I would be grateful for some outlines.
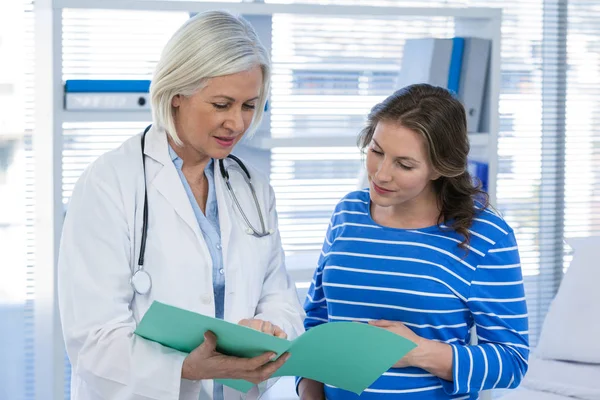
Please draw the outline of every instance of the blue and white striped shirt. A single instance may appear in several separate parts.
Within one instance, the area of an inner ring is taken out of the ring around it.
[[[421,337],[446,343],[453,347],[453,382],[448,382],[417,368],[390,369],[361,395],[360,399],[477,399],[479,391],[494,388],[514,388],[519,384],[527,369],[529,351],[528,342],[528,320],[519,255],[513,231],[502,218],[489,210],[479,211],[470,229],[471,235],[468,253],[458,247],[463,237],[443,225],[411,230],[390,228],[379,225],[371,219],[369,192],[365,190],[351,193],[341,200],[333,213],[316,272],[305,303],[307,330],[322,323],[341,321],[368,321],[374,319],[401,321]],[[359,398],[355,394],[326,385],[325,391],[328,400]],[[479,345],[470,345],[470,329],[476,325]]]

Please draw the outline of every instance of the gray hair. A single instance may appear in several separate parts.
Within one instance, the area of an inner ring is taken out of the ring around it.
[[[248,134],[252,134],[258,127],[262,119],[266,102],[269,94],[271,71],[269,54],[260,41],[252,26],[243,18],[224,11],[211,11],[198,14],[187,21],[178,29],[165,46],[156,67],[150,89],[153,119],[154,125],[165,130],[177,144],[182,144],[175,127],[172,100],[176,95],[191,96],[204,87],[210,78],[238,73],[260,66],[263,76],[262,87]]]

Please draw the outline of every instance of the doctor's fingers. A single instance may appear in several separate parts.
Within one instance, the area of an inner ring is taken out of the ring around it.
[[[255,319],[244,319],[239,322],[239,325],[246,326],[252,329],[256,330],[261,331],[262,326],[264,321]]]
[[[260,330],[265,333],[272,335],[274,335],[275,326],[271,323],[268,321],[262,321],[261,329]]]
[[[217,343],[217,339],[216,335],[212,332],[211,331],[207,331],[204,335],[204,341],[202,345],[208,350],[213,352],[216,348]]]
[[[276,360],[267,364],[262,365],[257,368],[249,370],[247,380],[248,380],[256,384],[267,380],[289,359],[290,355],[287,353],[285,353]]]
[[[258,319],[246,320],[248,319],[240,321],[240,325],[244,325],[256,330],[275,336],[282,338],[287,338],[287,334],[278,326],[268,321]]]
[[[246,326],[264,333],[275,336],[281,337],[279,332],[283,332],[280,328],[268,321],[263,320],[259,319],[244,319],[239,322],[240,325]]]
[[[275,325],[273,325],[273,335],[280,338],[287,339],[287,335],[279,326]]]

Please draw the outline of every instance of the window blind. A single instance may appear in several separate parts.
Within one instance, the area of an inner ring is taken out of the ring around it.
[[[296,277],[309,280],[315,267],[332,210],[340,198],[357,187],[362,158],[354,143],[371,107],[391,93],[395,86],[400,66],[404,41],[408,38],[430,36],[449,37],[454,29],[453,20],[448,18],[366,18],[296,15],[274,15],[272,31],[272,52],[273,72],[271,120],[271,135],[275,138],[317,138],[328,136],[341,143],[336,147],[282,147],[271,149],[271,180],[276,194],[282,239],[287,256],[301,255],[304,263],[290,262],[290,268],[301,268],[306,271]]]
[[[151,79],[152,73],[163,46],[176,29],[188,18],[188,14],[183,12],[125,11],[99,10],[77,10],[65,9],[62,16],[63,81],[70,79]],[[139,121],[118,121],[117,115],[114,121],[107,120],[63,123],[62,177],[63,181],[63,202],[66,208],[75,183],[85,168],[102,154],[117,147],[127,139],[143,130],[150,121],[141,116]],[[65,399],[70,399],[70,363],[65,356]]]
[[[24,384],[23,392],[25,399],[33,399],[35,395],[35,337],[34,314],[35,288],[35,236],[34,232],[35,214],[35,162],[32,139],[34,128],[34,58],[34,0],[23,0],[24,24],[24,41],[25,57],[24,72],[25,92],[23,108],[24,116],[24,139],[26,164],[25,173],[25,196],[24,200],[25,208],[26,277],[24,319],[24,351],[22,377]]]
[[[500,105],[499,162],[497,206],[515,230],[520,247],[530,314],[530,337],[534,345],[543,319],[570,257],[563,239],[600,234],[600,191],[598,171],[600,133],[597,127],[600,115],[600,25],[596,24],[600,8],[591,0],[457,0],[420,2],[415,0],[305,0],[283,1],[265,0],[269,3],[301,3],[373,5],[503,7],[502,82]],[[370,107],[391,92],[402,59],[402,41],[409,37],[452,36],[452,20],[442,19],[353,20],[348,18],[278,15],[273,20],[273,52],[274,72],[271,131],[274,137],[356,136]],[[187,17],[186,13],[66,10],[63,16],[64,79],[148,79],[163,43]],[[271,154],[271,177],[277,196],[285,252],[309,254],[319,249],[333,204],[354,186],[361,159],[355,147],[276,147]],[[26,398],[34,397],[33,309],[35,296],[33,169],[31,138],[33,130],[33,29],[32,0],[22,1],[27,20],[27,96],[25,100],[27,165],[26,170],[27,259],[25,372]],[[65,123],[63,159],[64,199],[66,203],[76,179],[91,160],[141,130],[148,121]],[[107,31],[124,32],[128,35],[109,35]]]
[[[520,248],[530,315],[530,339],[535,346],[546,313],[570,258],[568,246],[564,246],[564,240],[573,237],[597,235],[600,229],[599,185],[598,168],[600,135],[598,129],[600,93],[600,27],[597,23],[600,7],[590,0],[456,0],[423,2],[410,0],[294,0],[293,3],[401,6],[495,7],[503,9],[502,40],[502,76],[500,106],[499,159],[497,187],[497,206],[515,230]],[[322,35],[320,45],[312,43],[319,54],[312,53],[315,59],[323,60],[330,77],[327,83],[318,79],[323,94],[340,94],[339,83],[348,81],[344,70],[335,75],[335,64],[322,55],[329,49],[329,57],[335,58],[344,53],[341,43],[348,38],[348,46],[359,49],[363,35],[353,42],[354,32],[365,25],[361,20],[353,25],[339,19],[332,19],[318,27],[292,36],[291,46],[281,54],[297,54],[311,59],[300,51],[305,35]],[[363,52],[369,57],[378,46],[386,46],[397,64],[402,51],[393,47],[401,37],[383,36]],[[322,31],[335,31],[337,22],[338,36],[332,40]],[[449,33],[442,23],[436,33],[441,36]],[[356,103],[344,103],[343,114]],[[376,31],[382,28],[372,23],[369,28]],[[423,28],[416,36],[431,33]],[[346,87],[346,92],[349,96],[354,89]],[[270,3],[282,3],[277,0],[266,0]],[[409,31],[410,27],[392,32]],[[291,24],[290,32],[298,25]]]

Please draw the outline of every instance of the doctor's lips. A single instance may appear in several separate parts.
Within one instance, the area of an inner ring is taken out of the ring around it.
[[[376,192],[381,195],[390,194],[388,193],[393,193],[394,191],[383,188],[372,182],[373,187]]]
[[[216,137],[217,136],[214,137],[218,144],[224,147],[230,147],[234,144],[235,138],[236,137]]]

